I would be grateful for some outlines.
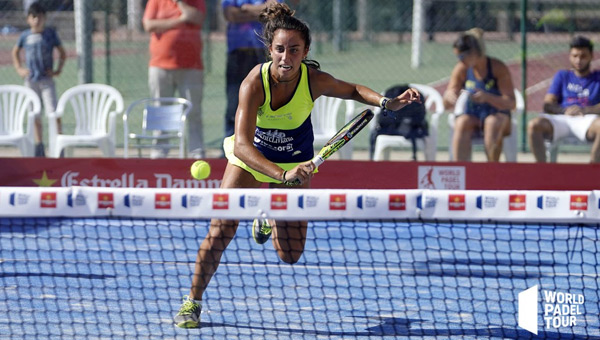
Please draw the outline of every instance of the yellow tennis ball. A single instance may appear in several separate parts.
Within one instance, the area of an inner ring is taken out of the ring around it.
[[[210,176],[211,170],[211,168],[208,162],[202,160],[198,160],[193,163],[190,170],[191,174],[195,179],[200,180],[204,179]]]

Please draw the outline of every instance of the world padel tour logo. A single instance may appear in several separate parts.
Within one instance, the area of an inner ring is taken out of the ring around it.
[[[318,206],[319,196],[304,195],[300,195],[298,198],[298,207],[302,209],[307,208],[314,208]]]
[[[27,194],[15,193],[11,193],[9,197],[9,204],[13,206],[22,205],[27,205],[29,202],[29,197],[31,197]]]
[[[142,195],[138,195],[128,194],[124,196],[123,203],[125,206],[129,208],[134,207],[139,207],[143,206],[143,202],[145,197]]]
[[[271,197],[271,209],[276,210],[283,210],[287,209],[287,194],[272,194]]]
[[[329,206],[330,210],[345,210],[346,208],[346,195],[344,194],[331,194],[330,197],[330,202]]]
[[[181,206],[185,208],[197,207],[200,206],[203,197],[195,195],[189,195],[187,194],[182,196],[181,201]]]
[[[213,193],[213,201],[212,208],[215,210],[224,210],[229,209],[229,195],[227,194],[219,194],[215,193],[214,195]]]
[[[41,194],[40,203],[40,207],[43,208],[56,208],[57,206],[57,196],[56,192],[42,192]]]
[[[171,209],[171,194],[169,193],[156,193],[155,196],[155,209]]]
[[[509,196],[509,210],[513,211],[516,210],[525,210],[526,206],[526,195],[524,194],[512,194],[510,195]]]
[[[584,294],[574,294],[560,291],[542,290],[543,326],[546,329],[557,329],[567,327],[573,327],[578,325],[578,321],[585,320],[583,316],[585,299]],[[518,294],[518,326],[537,335],[539,326],[538,323],[538,301],[539,295],[538,284]]]
[[[555,209],[557,208],[560,201],[560,197],[556,196],[548,195],[542,195],[544,196],[539,196],[537,199],[537,207],[540,209]]]
[[[360,209],[374,208],[377,206],[378,198],[373,196],[363,195],[359,195],[357,198],[357,207]]]
[[[406,210],[406,195],[404,194],[390,194],[389,197],[389,202],[388,204],[389,210]]]
[[[452,211],[461,210],[465,210],[466,204],[465,195],[463,194],[449,194],[448,201],[448,210],[454,210]]]
[[[252,195],[241,195],[239,199],[239,206],[242,208],[251,208],[256,207],[259,205],[261,197],[260,196]]]
[[[80,193],[72,194],[74,193],[69,193],[67,196],[67,205],[72,208],[75,207],[79,207],[84,206],[87,204],[86,197]]]
[[[492,209],[496,208],[498,200],[498,196],[482,195],[481,195],[476,197],[476,207],[481,210],[486,209]]]

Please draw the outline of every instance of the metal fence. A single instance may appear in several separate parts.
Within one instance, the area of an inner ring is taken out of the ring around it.
[[[416,83],[431,84],[443,93],[451,70],[456,62],[451,45],[459,32],[475,26],[485,29],[487,53],[506,62],[511,70],[515,87],[527,95],[527,110],[530,114],[541,110],[541,101],[553,74],[560,68],[568,68],[568,42],[574,34],[585,34],[594,41],[600,41],[600,8],[596,0],[332,0],[286,0],[297,16],[308,22],[312,30],[314,42],[310,56],[319,61],[323,70],[345,80],[367,85],[378,91],[399,83]],[[141,30],[141,17],[145,4],[145,0],[74,0],[86,3],[91,23],[89,77],[85,81],[111,84],[122,92],[127,105],[137,99],[148,96],[147,73],[149,35]],[[206,0],[208,14],[203,31],[205,72],[205,88],[203,106],[206,139],[209,146],[218,150],[222,139],[225,104],[225,25],[219,0]],[[56,79],[59,95],[68,88],[83,81],[81,73],[86,61],[77,52],[77,34],[73,0],[40,0],[49,9],[47,25],[56,27],[69,56],[63,73]],[[19,84],[23,82],[12,67],[11,52],[21,31],[27,27],[25,9],[32,0],[0,0],[0,82],[4,84]],[[448,141],[445,128],[441,127],[438,149],[447,148]],[[421,35],[414,41],[416,14],[420,19]],[[367,149],[367,136],[359,140],[356,147]],[[416,47],[419,51],[417,64],[414,59]]]

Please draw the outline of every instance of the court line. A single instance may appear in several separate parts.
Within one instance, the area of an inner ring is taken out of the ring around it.
[[[423,265],[428,263],[428,261],[416,261],[414,262],[398,263],[405,266],[396,267],[378,266],[358,266],[324,265],[297,264],[289,267],[300,267],[308,269],[320,270],[327,269],[334,271],[346,270],[362,273],[369,272],[374,273],[378,272],[411,273],[421,273],[427,270],[431,270],[431,265],[427,268],[423,267],[419,268],[419,265]],[[72,260],[62,259],[59,263],[78,263],[101,264],[142,264],[146,265],[159,264],[174,265],[195,264],[195,261],[155,261],[133,260],[88,261]],[[225,266],[243,268],[254,268],[258,267],[265,268],[278,268],[286,264],[264,263],[227,263],[225,262],[220,265]],[[577,273],[555,272],[547,272],[539,271],[538,273],[542,275],[590,277],[595,278],[600,277],[600,274]],[[14,259],[2,258],[0,263],[10,262],[23,263],[29,263],[32,261],[39,263],[54,263],[58,261],[50,259]],[[461,264],[461,269],[454,266],[445,266],[435,265],[435,270],[451,270],[455,269],[459,271],[467,270],[473,270],[473,266],[481,268],[481,265],[473,265]],[[487,264],[485,269],[479,269],[483,272],[494,270],[499,267],[506,268],[511,268],[507,265],[495,266],[492,264]],[[510,270],[511,273],[522,274],[535,274],[526,270]],[[417,268],[407,268],[406,265],[416,264]]]
[[[504,275],[518,279],[528,278],[528,276],[545,277],[577,277],[600,278],[600,274],[584,273],[577,273],[546,271],[541,271],[513,270],[509,266],[503,265],[501,271],[493,265],[488,265],[486,269],[478,265],[476,269],[465,265],[461,268],[449,266],[437,266],[434,268],[405,267],[408,263],[404,266],[392,267],[386,267],[378,266],[374,267],[323,265],[300,265],[302,268],[322,271],[325,270],[355,272],[358,274],[372,274],[384,272],[395,274],[403,274],[417,276],[437,276],[438,273],[446,273],[446,275],[452,275],[447,272],[454,272],[456,275],[465,272],[467,272],[479,278],[494,277],[500,276],[505,273],[511,275]],[[138,261],[128,260],[94,261],[60,260],[61,263],[115,264],[162,265],[192,265],[196,262],[190,261]],[[279,269],[284,264],[262,263],[221,263],[221,266],[225,266],[235,268],[264,268]],[[9,262],[24,263],[28,263],[32,261],[31,259],[1,259],[0,263]],[[43,259],[38,259],[34,262],[43,263],[55,263],[55,260]],[[412,263],[416,264],[426,264],[422,261]]]

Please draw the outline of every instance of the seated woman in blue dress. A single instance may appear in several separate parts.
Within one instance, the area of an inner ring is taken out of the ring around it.
[[[510,73],[507,66],[500,60],[486,55],[483,39],[483,31],[477,27],[461,34],[453,45],[454,53],[459,60],[452,72],[448,87],[443,96],[444,104],[447,109],[453,108],[462,91],[468,91],[470,94],[464,114],[456,117],[452,145],[452,152],[456,161],[469,161],[470,159],[472,145],[471,140],[474,134],[483,133],[485,151],[488,161],[495,162],[499,161],[504,137],[510,135],[511,125],[510,110],[515,107],[514,89]]]

